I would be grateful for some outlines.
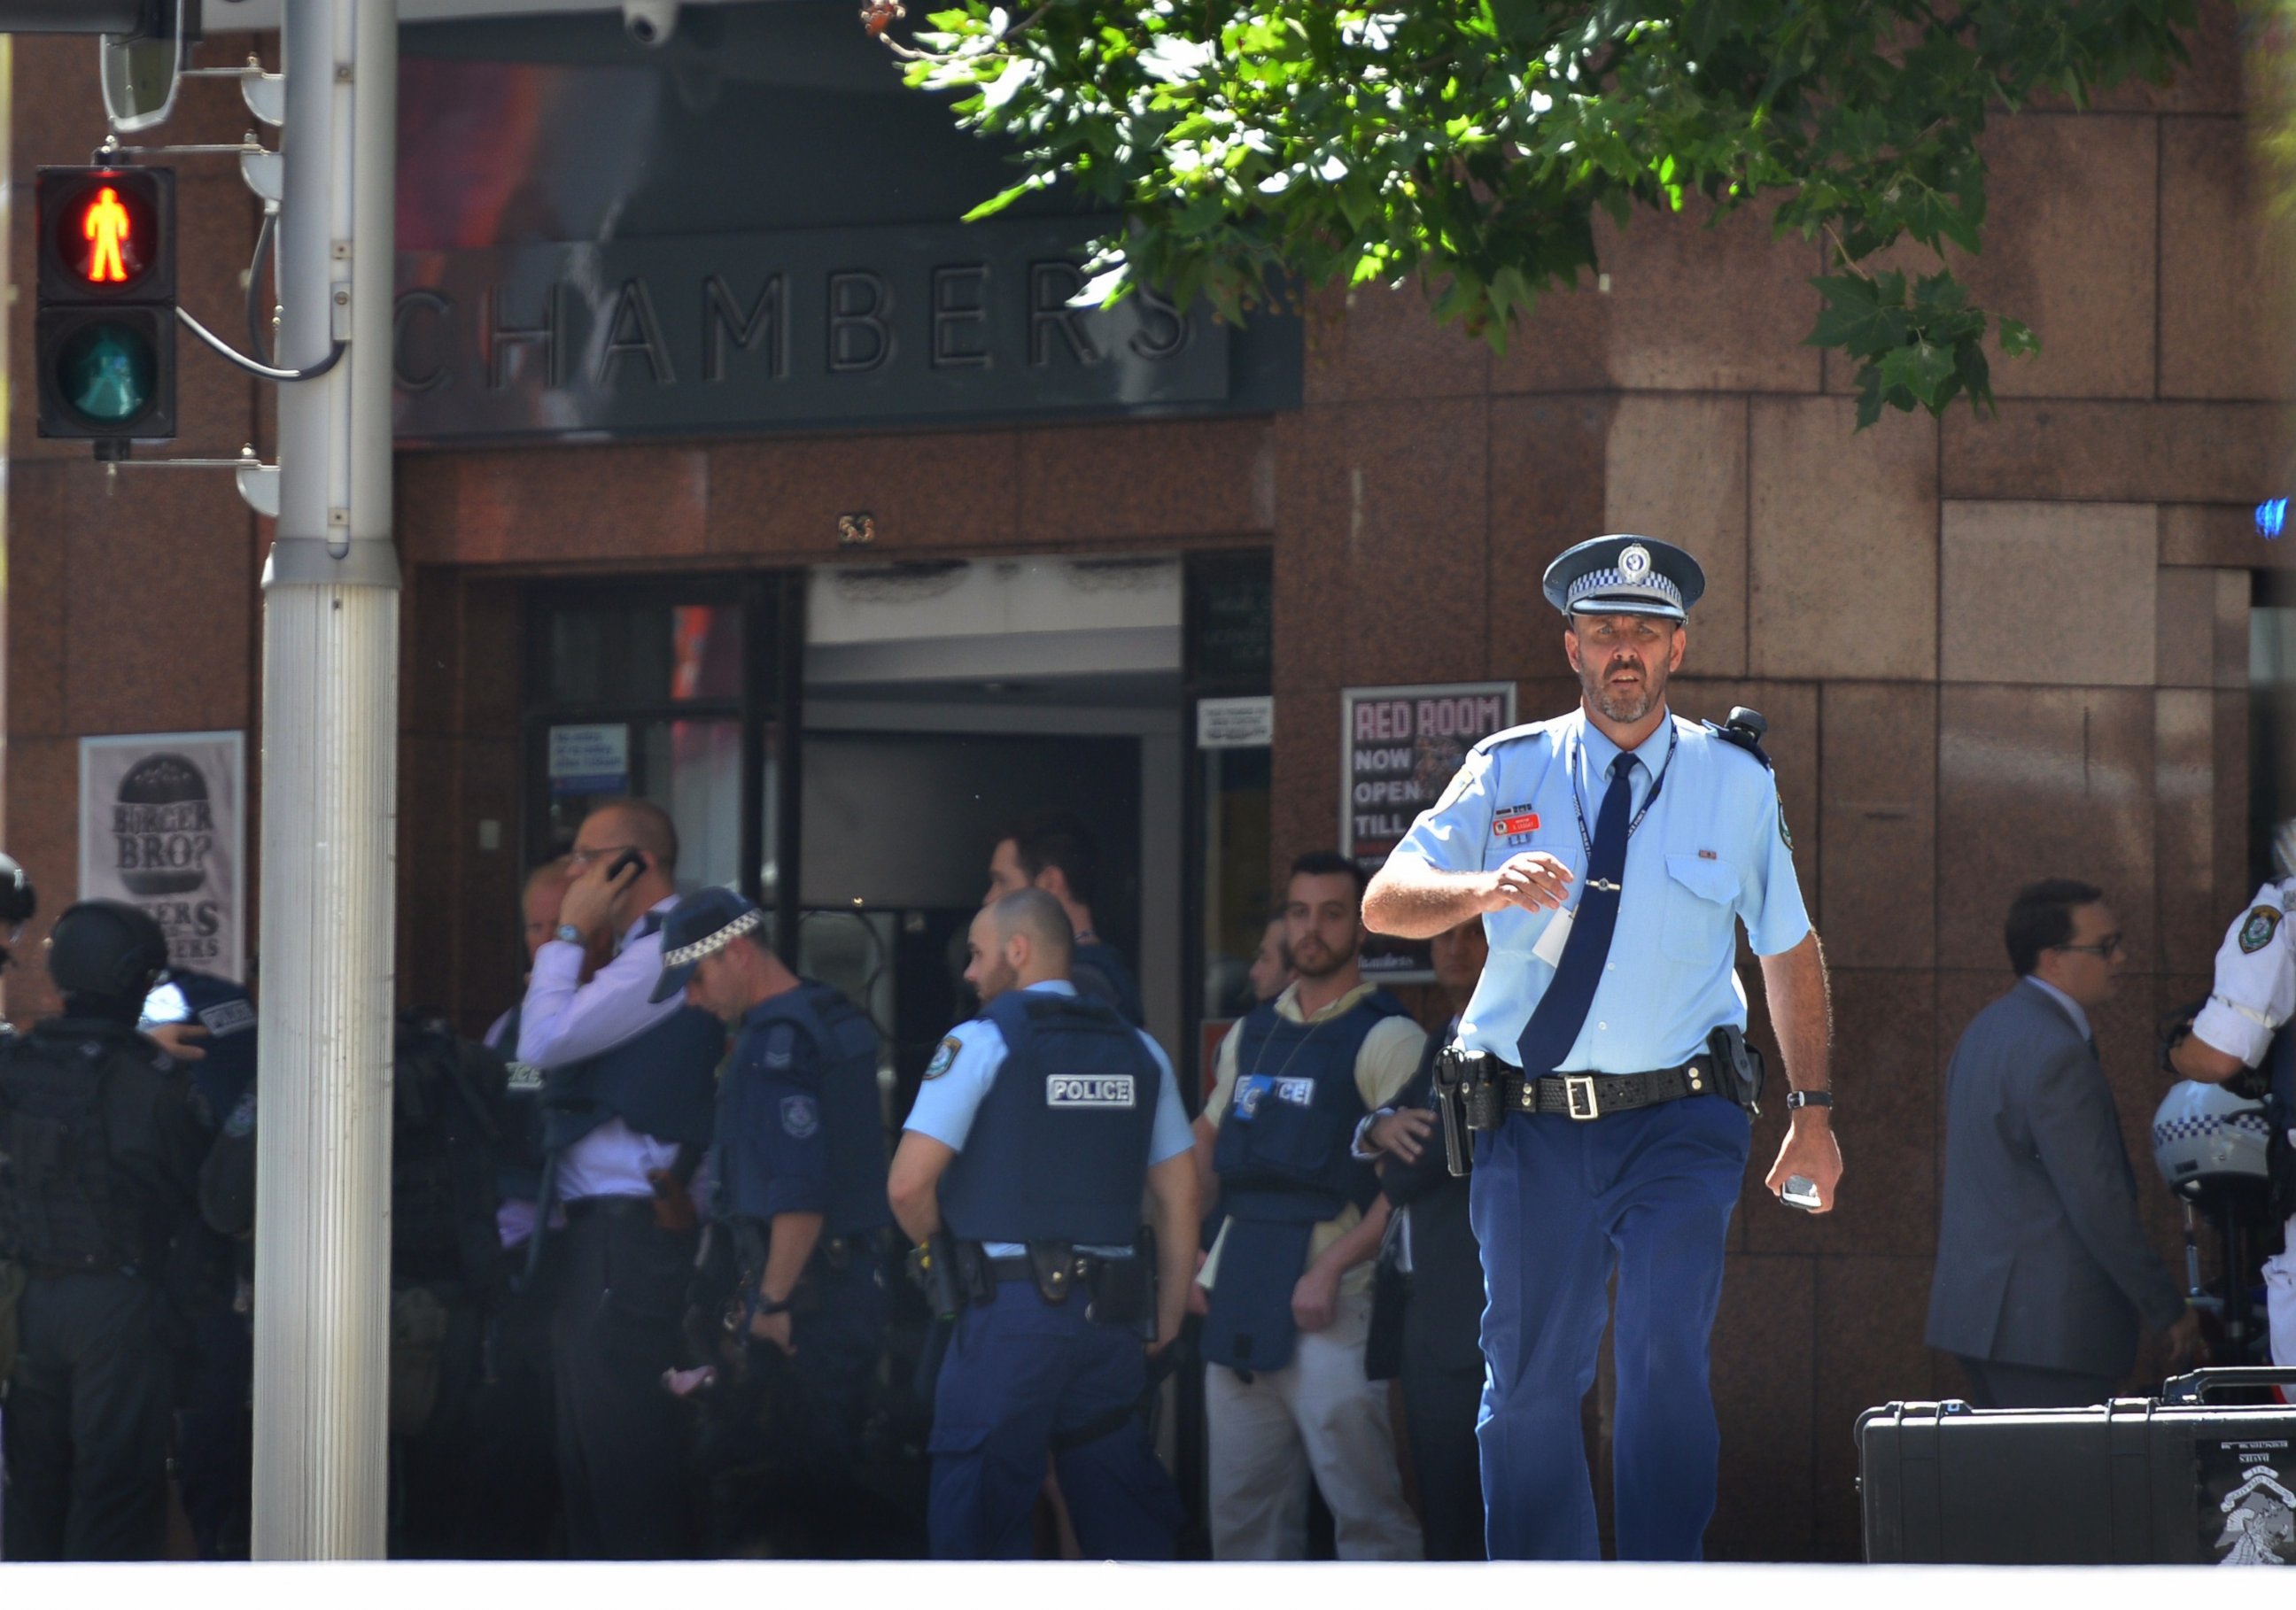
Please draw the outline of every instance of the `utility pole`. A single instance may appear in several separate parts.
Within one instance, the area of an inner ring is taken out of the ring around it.
[[[264,582],[259,1054],[254,1340],[253,1556],[270,1560],[381,1558],[385,1553],[391,1099],[399,579],[392,537],[390,368],[397,95],[397,0],[287,0],[283,25],[284,193],[277,238],[281,367],[317,366],[340,340],[348,349],[324,375],[283,388],[279,396],[279,516]]]

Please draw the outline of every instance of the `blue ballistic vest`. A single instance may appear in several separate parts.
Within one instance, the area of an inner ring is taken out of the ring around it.
[[[885,1132],[878,1089],[879,1038],[872,1021],[836,989],[806,978],[798,988],[768,1000],[746,1018],[733,1068],[720,1085],[717,1181],[719,1216],[763,1218],[766,1181],[731,1143],[733,1113],[738,1109],[747,1042],[784,1024],[797,1032],[793,1058],[817,1069],[813,1077],[794,1076],[787,1082],[817,1088],[818,1116],[827,1152],[827,1198],[823,1231],[827,1236],[854,1236],[890,1224]]]
[[[1003,1034],[1008,1051],[974,1117],[966,1143],[939,1182],[939,1201],[943,1218],[957,1239],[988,1242],[1063,1241],[1095,1246],[1129,1246],[1136,1240],[1160,1081],[1160,1069],[1137,1033],[1110,1003],[1095,998],[1015,990],[996,997],[983,1016]]]
[[[558,1153],[616,1116],[639,1134],[684,1145],[706,1146],[711,1138],[716,1095],[716,1069],[726,1045],[724,1026],[710,1014],[687,1006],[640,1035],[593,1058],[545,1071],[543,1081],[544,1148]]]
[[[1077,944],[1071,959],[1071,978],[1082,994],[1107,1000],[1125,1019],[1136,1027],[1144,1027],[1144,1009],[1136,981],[1121,952],[1103,942],[1095,940]]]
[[[1407,1015],[1401,1003],[1384,991],[1374,991],[1341,1017],[1312,1024],[1294,1022],[1266,1002],[1243,1019],[1238,1030],[1237,1075],[1228,1110],[1221,1116],[1213,1164],[1222,1184],[1222,1211],[1234,1217],[1310,1223],[1334,1217],[1349,1203],[1363,1208],[1377,1191],[1377,1179],[1370,1165],[1349,1156],[1353,1132],[1367,1112],[1356,1083],[1356,1058],[1371,1029],[1387,1017]]]
[[[1349,1204],[1366,1207],[1379,1188],[1374,1169],[1350,1156],[1354,1130],[1367,1113],[1354,1076],[1357,1054],[1371,1029],[1387,1017],[1406,1015],[1402,1004],[1383,991],[1374,991],[1341,1017],[1302,1025],[1279,1014],[1271,1001],[1253,1010],[1237,1029],[1237,1074],[1229,1107],[1221,1118],[1214,1154],[1223,1216],[1219,1257],[1199,1347],[1207,1361],[1241,1370],[1277,1369],[1288,1363],[1297,1343],[1291,1296],[1307,1262],[1316,1224],[1338,1216]]]
[[[186,1060],[184,1066],[218,1124],[231,1113],[257,1074],[257,1008],[244,986],[217,976],[173,968],[147,999],[144,1009],[147,1022],[183,1021],[206,1027],[208,1037],[196,1042],[205,1054],[200,1060]]]
[[[504,1099],[504,1132],[497,1150],[496,1189],[503,1200],[535,1201],[539,1198],[545,1151],[543,1140],[542,1070],[515,1059],[523,1005],[512,1007],[490,1047],[504,1058],[509,1068]]]

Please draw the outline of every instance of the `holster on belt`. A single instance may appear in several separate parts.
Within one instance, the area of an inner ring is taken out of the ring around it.
[[[968,1301],[968,1287],[960,1267],[960,1247],[953,1236],[945,1228],[935,1232],[909,1254],[909,1272],[924,1295],[929,1311],[938,1320],[953,1321]]]
[[[1472,1132],[1497,1129],[1501,1120],[1500,1098],[1493,1058],[1468,1052],[1455,1045],[1439,1053],[1434,1068],[1434,1089],[1441,1116],[1447,1168],[1453,1177],[1464,1177],[1472,1172]]]
[[[1708,1043],[1726,1094],[1747,1112],[1759,1116],[1759,1100],[1767,1072],[1761,1051],[1746,1039],[1743,1030],[1727,1023],[1711,1031]]]
[[[1080,1265],[1072,1243],[1065,1240],[1043,1240],[1025,1244],[1037,1291],[1046,1303],[1058,1304],[1068,1300]]]
[[[1087,1318],[1096,1322],[1138,1328],[1144,1337],[1152,1337],[1155,1316],[1155,1241],[1152,1230],[1143,1227],[1136,1242],[1135,1255],[1130,1258],[1101,1258],[1094,1260],[1086,1278],[1088,1295]]]

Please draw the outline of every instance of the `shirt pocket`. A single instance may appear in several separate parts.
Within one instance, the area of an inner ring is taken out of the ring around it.
[[[1693,854],[1670,854],[1666,856],[1668,878],[1660,947],[1665,959],[1682,963],[1710,965],[1729,957],[1735,945],[1730,928],[1742,887],[1737,869],[1731,863]]]

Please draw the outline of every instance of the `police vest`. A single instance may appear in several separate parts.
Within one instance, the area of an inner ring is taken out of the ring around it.
[[[511,1008],[492,1046],[508,1063],[502,1139],[496,1151],[496,1190],[503,1200],[538,1200],[545,1151],[543,1140],[542,1070],[515,1058],[522,1013],[522,1005]]]
[[[186,1070],[218,1122],[234,1109],[257,1074],[257,1008],[244,986],[220,977],[171,968],[146,1006],[147,1014],[171,989],[180,1005],[180,1020],[205,1027],[209,1034],[200,1043],[202,1058],[186,1063]]]
[[[1107,944],[1095,940],[1077,944],[1071,959],[1071,976],[1081,993],[1108,1000],[1126,1020],[1136,1027],[1144,1026],[1144,1010],[1136,982],[1121,952]]]
[[[1357,1055],[1372,1028],[1388,1017],[1407,1015],[1399,1001],[1377,989],[1341,1016],[1308,1025],[1279,1014],[1271,1001],[1243,1018],[1238,1034],[1237,1074],[1229,1108],[1221,1117],[1213,1158],[1226,1214],[1241,1218],[1312,1222],[1335,1217],[1348,1203],[1365,1207],[1378,1189],[1372,1167],[1349,1156],[1354,1131],[1367,1112],[1356,1081]]]
[[[828,1169],[824,1235],[854,1236],[892,1223],[888,1197],[885,1132],[878,1090],[879,1040],[871,1020],[836,989],[805,978],[797,988],[767,1001],[745,1020],[743,1037],[767,1034],[778,1026],[789,1026],[801,1043],[791,1055],[813,1059],[818,1069],[818,1111],[810,1117],[823,1127]],[[730,1136],[729,1109],[740,1098],[736,1077],[729,1076],[719,1088],[718,1189],[721,1217],[762,1219],[766,1181],[739,1161],[740,1152],[726,1143]]]
[[[114,1077],[153,1074],[166,1066],[165,1057],[126,1025],[79,1019],[50,1019],[29,1034],[0,1041],[0,1255],[54,1269],[119,1271],[148,1267],[163,1246],[149,1234],[136,1194],[113,1166],[105,1102],[108,1085]]]
[[[1108,1002],[1093,998],[1014,989],[996,998],[983,1015],[1004,1034],[1007,1053],[977,1112],[964,1148],[943,1176],[938,1193],[941,1214],[954,1235],[961,1240],[1130,1246],[1136,1237],[1160,1079],[1159,1067],[1138,1034]]]
[[[558,1153],[616,1116],[637,1133],[683,1145],[706,1146],[712,1135],[716,1069],[726,1045],[723,1026],[711,1015],[687,1006],[636,1037],[597,1057],[544,1073],[544,1148]]]

